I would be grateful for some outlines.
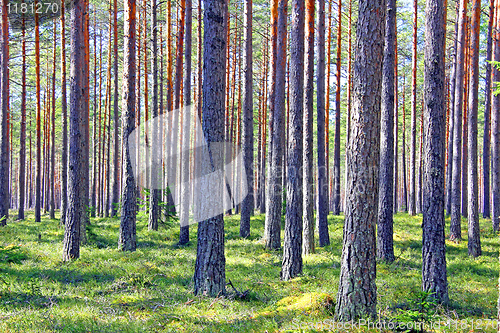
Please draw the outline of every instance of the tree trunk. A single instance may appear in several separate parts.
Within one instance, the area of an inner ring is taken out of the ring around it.
[[[208,145],[208,155],[215,154],[212,143],[224,141],[224,101],[226,61],[226,46],[228,42],[226,33],[228,16],[226,0],[204,0],[204,54],[203,89],[203,111],[202,128]],[[208,295],[213,297],[225,293],[226,282],[225,275],[224,232],[224,223],[222,213],[214,217],[200,222],[198,226],[198,233],[197,254],[194,278],[194,294],[199,295]],[[216,196],[207,200],[221,208],[222,198]],[[214,172],[216,166],[209,160],[205,164],[209,172]]]
[[[459,19],[457,35],[457,54],[456,75],[454,108],[453,112],[454,116],[453,143],[453,156],[452,179],[452,192],[451,213],[450,236],[450,240],[461,240],[461,179],[462,145],[462,119],[463,99],[464,71],[465,31],[466,27],[467,7],[468,0],[460,0],[460,4]]]
[[[88,115],[85,109],[85,79],[88,75],[85,64],[85,26],[86,4],[85,0],[73,0],[71,10],[71,48],[70,121],[69,168],[68,175],[68,207],[65,226],[65,231],[63,245],[63,261],[67,261],[79,258],[80,254],[80,244],[82,240],[81,233],[82,224],[86,224],[86,208],[88,204],[88,197],[85,190],[86,172],[88,175],[88,168],[86,168],[86,162],[88,158],[86,123],[85,119]]]
[[[305,11],[304,4],[304,0],[292,0],[292,19],[290,37],[290,53],[291,53],[289,82],[290,86],[290,113],[287,167],[286,209],[284,247],[283,252],[283,259],[281,273],[281,280],[289,280],[297,276],[302,273],[302,229],[303,197],[302,188],[303,176],[301,172],[303,159],[303,120],[304,96],[303,92],[304,82],[304,29],[305,25],[304,16]]]
[[[56,21],[54,18],[53,23],[53,59],[52,84],[52,94],[51,117],[51,142],[52,142],[50,154],[50,218],[55,220],[55,154],[55,123],[56,101],[55,95],[56,77],[56,68],[57,46],[57,28]]]
[[[317,16],[318,20],[317,26],[318,26],[317,48],[318,52],[317,69],[317,133],[318,155],[317,184],[318,184],[316,212],[317,226],[319,238],[319,246],[323,247],[330,244],[327,216],[328,216],[328,197],[329,193],[327,173],[328,164],[326,160],[325,141],[326,133],[325,112],[329,112],[325,107],[325,0],[317,0],[318,12]]]
[[[394,20],[394,26],[395,24],[394,33],[395,34],[394,41],[395,54],[394,67],[394,126],[393,124],[394,130],[393,136],[394,138],[394,158],[393,185],[393,214],[396,214],[398,211],[399,179],[399,163],[398,159],[399,147],[399,106],[398,97],[399,93],[398,82],[398,54],[397,31],[397,20]],[[397,11],[397,5],[394,10]]]
[[[403,212],[408,211],[408,199],[407,178],[407,174],[406,143],[406,109],[405,105],[406,95],[406,85],[405,78],[403,75],[403,104],[402,102],[403,110],[403,123],[402,146],[402,171],[403,175],[402,180],[403,189],[401,207]]]
[[[384,59],[382,73],[381,119],[380,150],[379,196],[377,238],[377,257],[385,261],[390,262],[394,261],[393,234],[393,210],[394,146],[394,135],[393,131],[394,123],[394,97],[395,89],[394,85],[395,77],[395,44],[396,0],[388,0],[386,4],[385,39]]]
[[[449,133],[449,138],[447,152],[448,151],[446,177],[446,211],[447,215],[451,215],[452,194],[453,164],[454,134],[455,128],[454,113],[456,81],[457,63],[457,51],[458,29],[458,22],[460,5],[460,1],[457,1],[456,6],[456,13],[454,43],[452,58],[452,66],[450,76],[450,114],[448,127]]]
[[[417,54],[417,21],[418,1],[414,0],[413,36],[412,61],[412,99],[411,108],[412,106],[411,115],[411,136],[410,159],[410,187],[408,207],[408,213],[412,216],[416,214],[416,147],[417,143],[416,138],[417,127],[416,123],[417,93]]]
[[[470,48],[471,53],[470,82],[469,102],[468,125],[468,153],[468,184],[469,188],[468,192],[469,196],[468,205],[468,253],[470,256],[477,257],[481,255],[481,251],[478,202],[478,161],[477,150],[478,122],[478,92],[479,70],[479,45],[481,0],[473,0],[472,9],[472,14]]]
[[[252,67],[253,63],[252,42],[252,31],[253,27],[252,22],[252,0],[246,0],[245,4],[244,21],[244,59],[243,67],[245,72],[244,83],[243,117],[242,128],[243,156],[245,170],[247,179],[242,180],[247,182],[248,195],[243,201],[241,205],[240,237],[247,238],[250,234],[250,216],[253,215],[254,205],[254,189],[253,185],[254,181],[253,157],[254,153],[253,122],[253,72]]]
[[[40,41],[39,18],[37,11],[35,11],[35,47],[36,79],[36,131],[37,135],[36,150],[36,168],[35,191],[35,222],[41,222],[41,202],[42,198],[41,183],[42,166],[41,137],[41,88],[40,83],[41,79],[40,72]],[[39,2],[36,0],[35,5]]]
[[[118,22],[117,18],[118,8],[117,0],[113,0],[113,26],[114,48],[113,50],[114,54],[114,67],[113,71],[114,75],[114,95],[113,99],[114,103],[113,109],[114,113],[114,117],[113,121],[114,125],[114,144],[113,167],[114,165],[113,176],[112,204],[112,217],[116,217],[118,212],[119,196],[119,176],[120,172],[119,159],[119,152],[120,148],[119,141],[119,130],[120,126],[119,121],[119,85],[118,62],[119,61],[118,54]]]
[[[339,286],[336,308],[336,320],[345,321],[355,320],[363,316],[376,316],[376,231],[378,200],[380,117],[380,103],[382,83],[382,67],[384,52],[385,1],[361,0],[359,4],[359,13],[357,27],[357,40],[353,78],[353,102],[351,135],[348,150],[346,204],[343,245]]]
[[[26,96],[27,92],[26,85],[26,37],[25,22],[25,18],[23,15],[22,22],[22,82],[21,105],[21,119],[20,142],[19,165],[19,199],[18,220],[24,220],[25,216],[25,179],[26,173],[25,169],[26,165]]]
[[[6,225],[6,220],[9,216],[10,191],[9,184],[10,180],[9,159],[10,148],[9,139],[9,104],[10,100],[9,91],[9,26],[7,8],[7,1],[2,1],[1,40],[0,54],[1,92],[2,96],[0,103],[2,122],[0,129],[0,147],[1,151],[0,170],[0,225]]]
[[[179,244],[185,244],[189,242],[189,209],[190,205],[189,198],[189,149],[191,113],[191,63],[192,41],[192,0],[185,0],[185,50],[184,83],[183,87],[184,91],[184,97],[183,120],[181,151],[182,158],[181,159],[181,181],[180,216],[181,230],[182,230]]]
[[[118,247],[124,251],[135,251],[136,247],[136,231],[137,191],[132,166],[132,161],[131,157],[133,153],[128,144],[128,137],[134,129],[135,117],[135,102],[136,64],[136,0],[126,0],[125,5],[125,24],[124,63],[125,63],[123,76],[124,80],[123,84],[122,111],[122,125],[123,167],[122,206],[119,241]]]
[[[494,15],[494,9],[495,5],[494,0],[490,0],[489,9],[489,15],[488,26],[486,64],[485,100],[483,141],[482,180],[482,200],[482,212],[483,218],[490,218],[490,150],[491,152],[490,143],[490,129],[491,107],[491,79],[492,65],[488,62],[492,60],[492,34]]]
[[[492,164],[491,168],[492,174],[492,215],[493,232],[499,232],[500,216],[500,95],[493,95],[492,98],[491,112],[492,156]],[[500,34],[497,30],[493,39],[493,48],[494,52],[493,59],[495,61],[500,61]],[[500,72],[494,65],[492,68],[492,82],[500,82]],[[496,8],[495,21],[495,27],[500,27],[500,18],[499,5],[497,1]]]
[[[337,54],[336,65],[337,69],[336,78],[337,78],[336,85],[336,93],[335,116],[335,130],[334,153],[334,158],[333,177],[334,183],[333,188],[334,192],[333,215],[340,215],[340,140],[341,131],[340,133],[340,123],[341,115],[340,117],[341,95],[341,51],[342,21],[341,0],[338,0],[338,10],[337,33]]]
[[[424,110],[425,148],[424,149],[424,173],[423,208],[422,287],[423,291],[434,292],[433,296],[440,302],[448,303],[448,295],[445,250],[444,190],[445,162],[446,107],[445,80],[445,5],[446,0],[427,0],[426,10],[425,39]]]
[[[302,252],[304,256],[314,252],[314,214],[313,191],[314,186],[313,169],[313,126],[314,74],[314,25],[315,5],[314,0],[306,0],[305,23],[305,71],[303,130],[303,241]]]
[[[161,193],[158,185],[161,175],[161,171],[156,162],[160,160],[159,155],[159,131],[157,118],[158,116],[158,47],[157,34],[158,30],[157,13],[157,9],[158,5],[156,0],[151,0],[151,20],[152,60],[153,91],[152,102],[152,127],[151,145],[150,178],[150,200],[148,226],[148,230],[158,230],[158,220],[160,216],[159,202]]]
[[[283,174],[283,170],[282,166],[284,145],[282,133],[284,131],[285,117],[285,92],[287,27],[286,24],[287,20],[286,9],[288,0],[279,0],[277,3],[277,37],[275,72],[276,76],[272,83],[272,89],[275,91],[270,94],[275,98],[270,102],[274,104],[274,109],[271,113],[271,129],[269,134],[271,136],[269,150],[270,154],[269,173],[268,181],[266,185],[266,222],[265,236],[266,248],[271,249],[279,249],[281,245],[280,237],[283,195],[282,180]]]

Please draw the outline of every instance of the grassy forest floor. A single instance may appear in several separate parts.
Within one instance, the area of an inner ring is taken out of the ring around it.
[[[196,254],[196,226],[191,227],[191,244],[185,247],[175,247],[179,232],[176,224],[161,227],[159,232],[147,231],[147,220],[144,216],[138,220],[138,250],[133,253],[123,253],[117,250],[119,219],[92,218],[88,233],[88,244],[81,249],[81,258],[71,263],[61,262],[63,230],[57,221],[44,218],[41,223],[35,223],[31,211],[26,221],[10,221],[6,227],[0,228],[0,332],[285,332],[317,332],[321,331],[350,332],[380,332],[366,326],[356,329],[334,330],[332,315],[339,281],[343,216],[329,216],[331,245],[305,258],[303,276],[289,282],[279,282],[281,253],[266,251],[261,240],[264,222],[264,215],[252,216],[251,235],[248,239],[239,239],[239,216],[226,217],[226,276],[240,292],[251,290],[243,300],[238,297],[231,286],[227,286],[228,296],[214,299],[194,296],[192,280]],[[441,331],[458,332],[495,332],[487,318],[496,318],[499,237],[492,233],[490,220],[481,220],[483,256],[474,260],[467,256],[467,236],[465,219],[463,225],[464,241],[459,244],[446,241],[450,305],[446,308],[428,303],[420,292],[421,278],[421,218],[399,213],[395,218],[395,262],[391,264],[377,263],[378,308],[380,319],[395,322],[424,321],[441,323]],[[443,324],[450,319],[449,326]]]

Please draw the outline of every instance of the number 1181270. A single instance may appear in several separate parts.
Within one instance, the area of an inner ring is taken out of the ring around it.
[[[8,3],[7,8],[8,14],[30,15],[39,14],[58,14],[60,10],[60,5],[56,2],[48,2],[24,3],[19,3],[15,2],[13,3]]]

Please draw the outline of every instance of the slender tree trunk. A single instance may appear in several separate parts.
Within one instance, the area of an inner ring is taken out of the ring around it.
[[[156,161],[159,161],[159,149],[158,122],[156,118],[158,117],[158,47],[157,34],[158,30],[157,11],[158,4],[156,0],[151,0],[151,29],[152,51],[152,67],[153,85],[152,108],[152,115],[153,119],[152,124],[151,150],[150,173],[150,202],[149,211],[148,230],[158,230],[158,220],[160,216],[159,202],[160,198],[159,180],[161,176],[161,169]],[[192,9],[189,3],[189,11]]]
[[[464,73],[465,30],[466,28],[467,6],[468,0],[460,0],[460,4],[459,19],[457,35],[457,54],[456,75],[454,108],[453,151],[452,184],[451,220],[450,231],[450,240],[461,240],[461,173],[462,151],[462,119],[463,97]]]
[[[397,31],[397,20],[394,20],[394,26],[395,24],[394,33],[395,37],[394,38],[395,57],[394,64],[394,123],[394,134],[393,132],[394,140],[394,154],[393,191],[393,214],[396,214],[398,211],[399,179],[399,163],[398,159],[399,145],[399,106],[398,97],[399,93],[398,84],[398,54]],[[394,11],[397,12],[397,3]]]
[[[435,293],[432,295],[440,302],[448,303],[448,293],[445,251],[444,189],[445,163],[446,103],[445,84],[445,17],[446,13],[445,4],[446,0],[427,0],[426,5],[425,46],[424,113],[425,144],[424,155],[424,178],[423,238],[422,255],[423,259],[422,268],[422,290]]]
[[[337,33],[337,61],[336,66],[337,71],[336,76],[337,77],[336,88],[335,121],[335,130],[334,153],[334,166],[333,170],[334,189],[333,215],[340,215],[340,143],[340,123],[341,115],[340,117],[341,93],[341,52],[342,30],[342,19],[341,0],[338,0],[338,10]]]
[[[181,227],[184,231],[180,234],[185,238],[181,238],[179,242],[181,244],[185,244],[189,242],[189,209],[190,205],[189,198],[189,146],[191,114],[191,62],[192,40],[192,0],[186,0],[185,5],[185,47],[184,86],[184,100],[183,117],[182,140],[181,161],[182,165],[181,170],[181,197],[180,201],[181,205],[180,217]]]
[[[9,131],[9,104],[10,100],[9,91],[9,26],[7,10],[7,1],[2,1],[1,27],[2,31],[1,44],[0,51],[1,49],[0,62],[1,66],[0,70],[1,76],[1,92],[2,96],[0,103],[2,122],[0,129],[0,147],[1,151],[0,170],[0,225],[6,225],[6,220],[9,216],[10,190],[9,186],[10,180],[9,160],[10,156]]]
[[[243,153],[244,167],[247,179],[242,179],[247,182],[248,195],[243,201],[241,205],[240,237],[248,237],[250,234],[250,216],[253,215],[254,205],[254,172],[253,163],[254,147],[253,106],[253,75],[252,64],[253,66],[252,37],[253,26],[252,23],[253,18],[252,7],[252,0],[246,0],[245,4],[244,21],[244,61],[243,65],[244,71],[244,87],[243,114],[242,131]]]
[[[281,245],[280,237],[283,193],[282,183],[283,171],[282,165],[284,145],[282,133],[284,129],[285,113],[285,86],[286,64],[286,37],[287,33],[286,22],[287,18],[286,14],[287,0],[277,0],[277,10],[276,45],[276,55],[273,55],[273,69],[275,73],[271,73],[272,77],[275,74],[274,78],[271,82],[271,104],[274,105],[271,111],[270,129],[269,133],[270,137],[269,154],[269,174],[268,181],[266,185],[266,225],[264,238],[268,249],[279,249]]]
[[[202,126],[208,146],[208,155],[214,154],[211,144],[215,142],[222,142],[224,138],[224,94],[226,82],[224,78],[226,69],[226,43],[228,42],[226,32],[227,27],[226,23],[228,18],[227,1],[223,0],[204,0],[204,41],[203,102],[203,113]],[[221,209],[221,214],[207,220],[201,221],[198,226],[198,233],[197,254],[194,278],[194,294],[199,295],[208,295],[213,297],[225,293],[226,282],[225,275],[224,232],[224,223]],[[222,198],[216,196],[211,198],[210,202],[222,208]],[[215,165],[210,161],[205,161],[211,173],[215,171]]]
[[[35,79],[36,81],[36,131],[37,135],[36,152],[36,168],[35,191],[35,222],[41,222],[41,202],[42,198],[41,185],[41,179],[42,167],[41,163],[42,159],[41,152],[41,88],[40,83],[41,79],[40,74],[40,42],[39,19],[39,14],[35,10],[35,57],[36,69],[35,67],[36,75]],[[39,2],[36,0],[35,5]]]
[[[403,175],[402,184],[403,182],[402,204],[401,202],[402,211],[406,212],[408,209],[408,200],[407,177],[407,167],[406,150],[407,152],[406,145],[406,103],[405,105],[406,97],[406,85],[404,75],[403,77],[403,104],[402,102],[403,108],[403,123],[402,146],[402,171]]]
[[[482,180],[482,212],[483,218],[490,218],[490,154],[491,150],[490,141],[490,129],[491,107],[491,79],[492,65],[488,62],[492,60],[492,35],[494,15],[494,10],[495,4],[494,0],[490,0],[489,9],[487,44],[486,64],[485,100],[483,141]]]
[[[469,134],[468,127],[468,121],[469,119],[468,115],[469,111],[468,107],[470,79],[469,70],[471,66],[470,61],[470,20],[467,16],[465,34],[466,34],[465,41],[465,53],[464,76],[463,105],[463,124],[462,147],[462,166],[461,175],[462,179],[461,190],[461,213],[464,218],[468,216],[468,160],[468,138]]]
[[[361,0],[359,4],[359,11],[357,27],[357,40],[354,69],[352,123],[351,134],[348,151],[348,176],[343,246],[340,277],[336,308],[336,320],[345,321],[355,320],[363,316],[376,316],[376,230],[378,203],[378,196],[380,121],[380,103],[382,83],[382,67],[384,52],[385,1]]]
[[[80,254],[80,245],[82,238],[81,225],[86,223],[86,208],[88,204],[88,196],[85,190],[86,172],[88,175],[88,166],[86,169],[86,160],[88,160],[87,140],[87,133],[85,117],[88,117],[85,107],[85,79],[88,75],[85,56],[85,26],[86,4],[85,0],[73,0],[71,10],[71,76],[70,125],[69,166],[68,179],[68,207],[65,226],[65,231],[63,245],[63,260],[66,261],[79,258]]]
[[[417,127],[416,122],[417,94],[416,90],[417,80],[417,21],[418,1],[414,0],[413,36],[412,61],[412,94],[411,127],[411,136],[410,159],[410,186],[408,211],[411,216],[416,215],[416,147],[417,143],[416,138]]]
[[[451,215],[452,189],[453,167],[454,132],[455,130],[454,112],[456,79],[457,63],[457,51],[458,29],[459,13],[460,5],[460,1],[457,1],[456,8],[456,13],[454,42],[453,53],[451,54],[452,62],[452,67],[450,75],[450,118],[448,126],[449,128],[449,138],[447,152],[448,150],[446,177],[446,211],[447,215]]]
[[[114,54],[114,67],[113,71],[114,75],[114,96],[113,98],[114,104],[113,108],[114,112],[114,147],[113,164],[114,168],[113,173],[112,207],[112,217],[116,217],[118,213],[119,195],[119,175],[120,171],[119,160],[119,152],[120,148],[119,141],[119,130],[120,126],[119,121],[119,94],[118,61],[119,61],[118,54],[118,19],[117,21],[118,5],[117,0],[113,0],[113,26],[114,48],[113,50]]]
[[[317,182],[318,186],[317,197],[317,208],[316,217],[319,240],[319,246],[323,247],[330,244],[327,216],[328,216],[328,184],[327,171],[328,165],[326,159],[326,144],[325,140],[327,127],[325,121],[327,109],[325,109],[325,0],[317,0],[317,7],[318,30],[317,45],[318,54],[317,67],[317,127],[318,159]]]
[[[22,82],[21,105],[21,119],[20,142],[19,165],[19,201],[18,220],[24,220],[25,216],[25,178],[26,170],[25,172],[26,162],[26,96],[27,92],[26,85],[26,41],[25,18],[23,14],[22,23]]]
[[[123,77],[124,81],[123,85],[122,110],[122,126],[123,164],[122,207],[119,240],[119,248],[124,251],[135,251],[136,247],[136,232],[137,190],[134,177],[132,165],[132,152],[128,143],[128,137],[134,129],[135,117],[135,102],[136,64],[136,0],[125,0],[125,24],[124,63],[125,63]]]
[[[57,28],[56,21],[54,18],[53,23],[53,59],[52,84],[52,92],[51,119],[51,142],[52,142],[50,154],[50,218],[55,220],[55,166],[56,168],[55,159],[55,123],[56,101],[55,97],[56,75],[56,68],[57,46]]]
[[[493,93],[491,108],[491,132],[492,140],[491,144],[492,148],[492,163],[491,167],[492,189],[492,223],[494,232],[499,232],[500,216],[500,95],[494,95]],[[500,32],[495,28],[495,34],[493,37],[493,61],[500,61]],[[495,12],[495,27],[500,27],[500,5],[497,1]],[[492,82],[500,82],[500,72],[494,65],[492,68]]]
[[[478,151],[477,147],[478,125],[478,98],[479,64],[479,45],[481,0],[473,0],[472,7],[471,38],[470,42],[471,58],[470,76],[471,80],[470,82],[468,124],[469,128],[468,145],[468,183],[469,187],[468,214],[468,255],[475,257],[481,256],[481,251],[478,203]]]
[[[313,191],[314,184],[313,171],[313,128],[314,70],[314,25],[315,5],[314,0],[306,0],[305,13],[305,45],[304,104],[303,127],[303,235],[302,252],[304,256],[314,252],[314,214]]]
[[[385,261],[390,262],[394,261],[393,234],[393,207],[394,149],[394,135],[393,131],[394,121],[394,97],[395,89],[394,85],[395,65],[395,44],[396,0],[389,0],[386,4],[385,39],[384,57],[382,73],[381,118],[380,151],[379,195],[378,209],[377,240],[377,257]]]

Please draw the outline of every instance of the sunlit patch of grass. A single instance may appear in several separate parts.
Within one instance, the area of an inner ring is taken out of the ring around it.
[[[227,286],[228,295],[214,299],[194,296],[192,279],[196,255],[196,225],[191,226],[191,243],[187,246],[177,247],[179,225],[162,227],[158,232],[148,231],[146,218],[138,221],[138,250],[133,253],[124,253],[117,250],[119,219],[92,218],[88,243],[81,248],[81,258],[69,263],[61,262],[63,231],[58,220],[51,220],[45,215],[40,223],[35,223],[31,211],[25,221],[8,220],[8,225],[0,229],[0,247],[12,246],[13,252],[23,256],[17,260],[0,260],[0,332],[264,332],[295,331],[303,323],[318,323],[331,319],[339,280],[343,230],[343,216],[328,216],[331,245],[316,249],[315,253],[304,257],[304,270],[301,276],[288,282],[279,281],[282,258],[282,251],[266,251],[261,240],[265,218],[262,214],[251,217],[251,234],[246,240],[239,237],[239,215],[225,217],[226,277],[239,292],[249,291],[244,299],[239,298],[231,286]],[[440,309],[440,314],[463,320],[474,318],[494,318],[496,314],[498,267],[498,236],[491,232],[491,220],[481,220],[483,256],[474,260],[467,255],[467,225],[463,222],[462,243],[447,242],[448,278],[451,302],[449,307]],[[422,258],[421,253],[421,215],[413,217],[397,213],[394,225],[395,263],[377,263],[378,310],[381,318],[386,318],[420,291]],[[314,332],[322,330],[309,329],[304,325],[303,332]]]

